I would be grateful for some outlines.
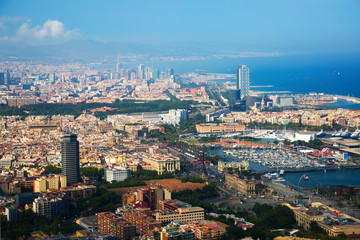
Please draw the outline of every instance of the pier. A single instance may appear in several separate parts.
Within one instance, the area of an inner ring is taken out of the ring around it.
[[[330,171],[345,170],[360,169],[360,166],[358,165],[354,166],[335,166],[317,167],[299,168],[289,168],[281,169],[288,173],[295,173],[306,172],[325,171]],[[270,169],[268,170],[254,171],[259,174],[272,173],[279,171],[275,169]]]

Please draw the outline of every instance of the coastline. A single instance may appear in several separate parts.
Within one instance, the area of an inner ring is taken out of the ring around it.
[[[360,102],[358,102],[356,103],[345,98],[340,98],[342,99],[338,99],[335,103],[323,104],[319,106],[334,108],[340,108],[352,110],[360,110]]]

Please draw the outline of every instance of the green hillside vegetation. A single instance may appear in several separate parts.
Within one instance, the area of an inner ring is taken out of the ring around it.
[[[30,105],[26,105],[19,107],[11,107],[7,105],[3,104],[0,105],[0,116],[8,116],[17,115],[25,117],[31,115],[44,115],[44,112],[51,116],[54,115],[72,115],[79,116],[83,112],[91,109],[105,107],[116,108],[118,109],[114,111],[100,112],[96,112],[95,116],[100,118],[104,118],[108,115],[117,114],[127,113],[146,112],[167,111],[170,109],[190,109],[193,101],[175,101],[159,100],[144,102],[139,102],[128,100],[124,100],[122,101],[118,101],[114,103],[85,103],[71,104],[49,103],[45,103]]]

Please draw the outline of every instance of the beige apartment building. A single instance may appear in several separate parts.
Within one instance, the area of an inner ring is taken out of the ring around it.
[[[169,223],[175,220],[179,220],[185,223],[191,223],[191,222],[204,220],[204,209],[200,207],[188,207],[186,208],[179,208],[173,211],[174,210],[162,210],[154,213],[155,219],[163,223]]]
[[[52,189],[53,190],[58,190],[63,187],[66,187],[66,177],[61,175],[57,175],[49,177],[44,177],[34,180],[33,185],[33,192],[45,192]]]

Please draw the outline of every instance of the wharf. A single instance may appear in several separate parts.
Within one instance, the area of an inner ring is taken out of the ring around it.
[[[360,169],[360,165],[355,165],[357,166],[335,166],[319,167],[301,168],[288,168],[282,169],[287,173],[295,173],[306,172],[325,171],[323,170],[330,171],[345,170]],[[269,173],[273,173],[279,171],[275,169],[270,169],[268,170],[254,171],[259,174]]]

